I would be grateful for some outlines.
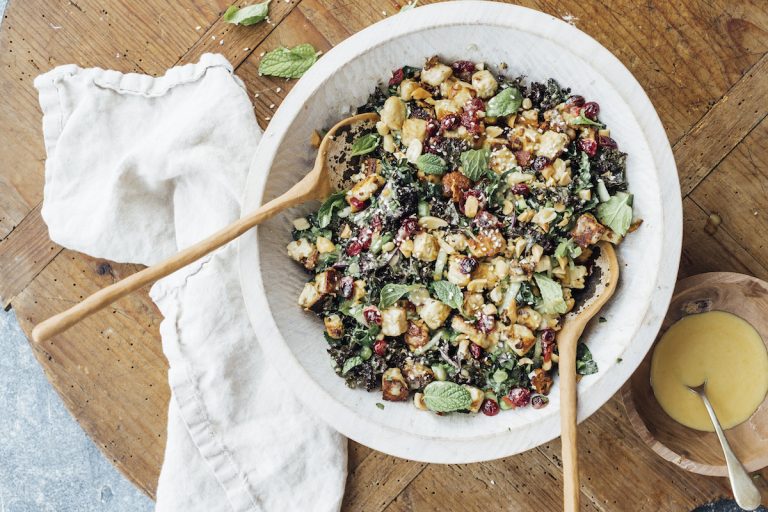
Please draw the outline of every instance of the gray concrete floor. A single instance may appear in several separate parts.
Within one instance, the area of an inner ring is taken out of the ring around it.
[[[153,502],[129,482],[116,470],[74,420],[44,375],[13,313],[0,311],[0,412],[0,512],[140,512],[153,510]]]

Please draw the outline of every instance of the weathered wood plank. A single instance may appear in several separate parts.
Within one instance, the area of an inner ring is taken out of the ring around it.
[[[690,197],[708,213],[717,213],[722,219],[720,229],[725,231],[763,266],[768,267],[768,242],[765,235],[768,231],[768,118],[766,118],[744,139],[692,193]]]
[[[111,308],[97,313],[50,341],[32,347],[47,376],[79,423],[113,463],[144,491],[153,496],[164,451],[166,430],[165,424],[169,391],[166,378],[167,366],[159,340],[159,326],[161,316],[147,295],[147,289],[120,300]],[[64,249],[15,300],[14,304],[21,327],[28,334],[36,323],[70,306],[87,295],[136,271],[136,265],[116,265]]]
[[[373,451],[354,468],[350,468],[345,493],[343,509],[347,511],[367,511],[376,512],[384,510],[395,497],[401,492],[423,471],[427,464],[414,462],[397,458],[378,452]]]

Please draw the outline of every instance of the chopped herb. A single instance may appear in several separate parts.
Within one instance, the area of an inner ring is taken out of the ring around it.
[[[234,5],[230,6],[225,12],[223,19],[228,23],[246,26],[250,26],[265,20],[268,16],[269,10],[269,4],[271,0],[268,0],[262,3],[251,5],[241,8]]]
[[[265,54],[260,63],[258,71],[260,75],[265,75],[286,78],[300,78],[317,60],[318,53],[312,45],[307,43],[299,45],[291,49],[280,47]]]

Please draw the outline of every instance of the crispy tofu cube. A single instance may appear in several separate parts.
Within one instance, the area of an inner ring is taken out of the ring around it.
[[[476,258],[491,257],[495,256],[504,251],[506,247],[506,241],[500,231],[496,229],[484,230],[467,242],[470,253]]]
[[[388,368],[382,376],[382,396],[384,400],[391,401],[404,401],[408,399],[409,391],[408,385],[399,368]]]
[[[551,160],[553,160],[562,153],[570,142],[570,140],[565,133],[560,133],[548,130],[539,138],[539,146],[537,152],[538,155],[543,156]]]
[[[422,320],[425,322],[430,329],[437,329],[444,323],[451,311],[450,306],[431,298],[426,299],[422,305],[417,307],[417,311]]]
[[[452,69],[448,66],[441,63],[437,63],[428,68],[422,69],[420,77],[422,82],[426,83],[432,86],[439,86],[444,81],[452,76]]]
[[[441,119],[450,114],[454,114],[459,112],[460,108],[451,100],[444,99],[440,99],[435,101],[435,113],[438,119]]]
[[[406,147],[410,145],[411,141],[416,140],[423,143],[426,137],[427,129],[427,121],[416,118],[409,118],[403,122],[401,138],[402,142]]]
[[[311,282],[306,283],[298,299],[298,304],[306,310],[310,309],[323,297],[318,290],[315,283]]]
[[[475,413],[479,412],[481,406],[485,398],[485,395],[483,391],[475,387],[467,385],[463,386],[469,391],[471,399],[471,403],[468,409],[470,413]]]
[[[451,328],[455,331],[461,334],[465,334],[469,340],[483,348],[487,348],[489,346],[485,335],[479,331],[476,327],[465,320],[460,315],[454,315],[451,321]]]
[[[301,263],[308,269],[314,268],[317,262],[319,256],[319,252],[314,244],[305,238],[302,238],[298,240],[290,242],[287,246],[287,251],[289,256],[296,261]]]
[[[410,101],[413,97],[413,92],[421,86],[418,83],[410,79],[404,79],[399,86],[400,98],[405,101]]]
[[[414,394],[414,406],[418,409],[424,411],[425,411],[429,410],[424,400],[424,396],[423,393],[418,392]]]
[[[592,214],[587,213],[581,215],[577,220],[576,225],[571,232],[571,234],[576,244],[583,248],[597,243],[607,230],[602,224],[601,225]]]
[[[525,307],[518,310],[517,323],[523,325],[527,327],[532,331],[536,331],[539,327],[542,321],[542,317],[540,313],[529,307]]]
[[[336,248],[332,241],[327,238],[320,236],[318,236],[316,240],[316,245],[319,252],[321,254],[334,252]]]
[[[340,278],[339,272],[332,268],[330,268],[316,275],[315,281],[318,292],[323,295],[328,294],[333,294],[336,292]]]
[[[406,105],[401,99],[395,96],[391,96],[384,103],[381,113],[381,120],[389,129],[399,131],[402,127],[403,123],[406,118]]]
[[[497,149],[491,153],[490,162],[490,167],[495,173],[500,174],[515,167],[517,163],[515,155],[506,147],[502,147],[501,149]]]
[[[346,199],[349,204],[352,205],[350,201],[353,197],[359,201],[364,202],[371,198],[374,193],[379,189],[383,182],[383,178],[375,173],[366,177],[353,186],[347,194]]]
[[[472,86],[477,92],[478,97],[485,99],[490,98],[495,95],[498,88],[498,83],[491,73],[487,70],[481,70],[474,73],[471,80]]]
[[[412,256],[422,261],[428,262],[435,261],[437,258],[439,250],[439,245],[436,238],[432,235],[424,232],[419,232],[414,238],[414,246]]]
[[[514,353],[521,357],[525,355],[535,344],[536,339],[534,333],[526,326],[515,323],[511,327],[510,339],[508,340],[508,344]]]
[[[432,370],[423,364],[418,362],[414,362],[411,358],[407,358],[403,366],[402,372],[411,390],[422,389],[428,384],[434,380],[434,376]]]
[[[332,314],[324,318],[324,323],[326,331],[329,337],[336,339],[342,338],[344,331],[344,327],[343,322],[340,316],[336,314]]]
[[[411,350],[414,351],[426,345],[430,341],[429,330],[426,324],[423,320],[416,320],[414,321],[409,321],[407,325],[407,329],[404,336],[404,340]]]
[[[461,256],[451,256],[449,260],[447,278],[448,281],[460,287],[466,287],[472,277],[468,274],[464,273],[462,268],[461,263],[464,258]]]
[[[398,336],[406,332],[407,326],[406,312],[404,308],[398,307],[391,307],[381,311],[382,319],[382,328],[381,332],[386,336]]]

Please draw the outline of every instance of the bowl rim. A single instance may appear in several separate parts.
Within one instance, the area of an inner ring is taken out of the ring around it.
[[[654,142],[652,156],[658,173],[665,228],[660,249],[665,256],[664,264],[657,274],[653,299],[645,307],[640,328],[623,355],[622,369],[607,372],[600,385],[588,396],[582,396],[578,412],[579,421],[586,419],[614,395],[639,365],[654,340],[672,295],[679,262],[682,239],[682,204],[676,168],[670,144],[660,120],[648,96],[627,68],[609,51],[588,35],[558,18],[524,7],[485,1],[465,0],[424,6],[382,20],[351,36],[326,53],[318,65],[313,66],[288,94],[265,131],[252,161],[243,202],[243,214],[262,203],[269,173],[255,169],[270,169],[288,129],[313,91],[322,85],[339,67],[370,50],[409,33],[441,27],[480,24],[530,32],[568,47],[606,77],[633,113],[646,139]],[[301,392],[299,397],[310,410],[345,436],[384,453],[412,460],[436,463],[467,463],[496,459],[525,451],[559,436],[559,421],[551,421],[532,432],[528,429],[528,439],[500,443],[500,434],[473,438],[469,447],[466,439],[431,438],[407,433],[364,418],[336,400],[312,379],[293,354],[281,334],[271,313],[261,276],[262,269],[258,256],[244,257],[244,241],[238,241],[240,279],[248,314],[261,345],[269,352],[273,362],[290,374]],[[258,242],[258,228],[253,238]]]
[[[698,462],[681,453],[674,450],[658,439],[648,427],[648,423],[637,408],[632,385],[629,379],[621,390],[621,396],[629,422],[637,435],[652,451],[665,460],[687,471],[707,476],[728,477],[728,469],[725,463],[717,465]],[[677,282],[671,302],[678,296],[703,283],[723,281],[734,279],[761,283],[764,287],[768,289],[768,282],[752,275],[726,271],[724,272],[707,272],[689,276]],[[746,462],[742,461],[749,473],[761,470],[768,466],[768,452],[766,454]],[[645,357],[651,357],[650,349],[654,347],[662,335],[660,330]],[[762,403],[768,402],[767,395]],[[700,433],[693,429],[689,429],[693,432]]]

